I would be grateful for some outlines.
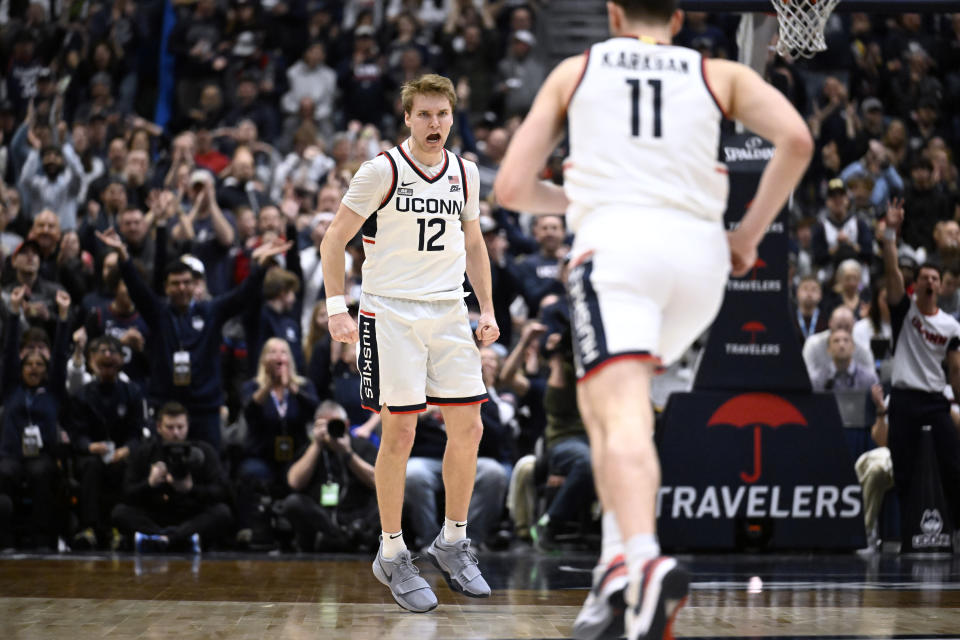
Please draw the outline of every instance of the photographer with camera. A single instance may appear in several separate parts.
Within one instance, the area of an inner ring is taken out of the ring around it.
[[[303,551],[371,551],[377,547],[379,528],[374,476],[374,465],[378,451],[369,440],[349,435],[346,410],[334,401],[325,401],[319,406],[310,433],[310,443],[300,451],[296,461],[287,472],[287,481],[293,492],[282,502],[282,512],[293,526],[299,548]]]
[[[192,549],[195,553],[200,551],[201,539],[205,544],[224,538],[233,530],[234,519],[229,505],[230,489],[221,469],[218,454],[207,442],[188,440],[188,417],[186,408],[178,402],[167,402],[158,411],[157,433],[159,437],[144,442],[130,457],[124,480],[124,499],[112,511],[113,524],[125,535],[133,535],[136,551],[155,551]]]

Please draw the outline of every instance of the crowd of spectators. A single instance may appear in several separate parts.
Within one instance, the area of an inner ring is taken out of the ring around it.
[[[585,434],[573,401],[568,311],[562,295],[570,238],[561,216],[531,217],[498,207],[492,187],[500,159],[553,62],[544,53],[546,0],[122,0],[52,4],[10,0],[0,4],[0,244],[4,354],[0,448],[0,547],[81,548],[196,549],[209,546],[327,550],[376,548],[377,517],[373,478],[380,420],[360,407],[355,346],[330,342],[318,248],[357,166],[405,137],[398,91],[404,82],[430,70],[452,77],[459,100],[449,148],[479,163],[481,179],[481,223],[491,260],[500,343],[483,351],[484,378],[492,400],[482,408],[485,431],[470,522],[473,540],[495,546],[518,534],[548,548],[566,532],[582,533],[594,498]],[[793,204],[790,217],[793,312],[815,387],[851,389],[889,380],[891,333],[878,249],[889,201],[902,201],[905,215],[898,254],[908,287],[920,264],[935,260],[944,270],[941,309],[960,317],[960,205],[956,162],[960,137],[960,14],[876,17],[849,13],[828,22],[829,51],[805,64],[771,55],[765,75],[807,116],[819,149]],[[408,544],[421,547],[437,518],[437,477],[445,436],[439,412],[422,415],[408,471]],[[689,13],[676,42],[715,57],[736,56],[732,16]],[[364,253],[359,239],[346,249],[347,298],[358,300]],[[562,181],[562,149],[543,170],[544,179]]]

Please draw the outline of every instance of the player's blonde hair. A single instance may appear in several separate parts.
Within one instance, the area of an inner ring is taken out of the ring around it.
[[[452,111],[457,105],[457,97],[453,84],[449,78],[435,74],[426,74],[406,83],[401,87],[401,97],[404,113],[411,113],[414,98],[419,95],[435,94],[447,98],[450,103]]]

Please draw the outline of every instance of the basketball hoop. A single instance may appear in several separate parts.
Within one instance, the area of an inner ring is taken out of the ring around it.
[[[772,0],[778,16],[779,26],[779,40],[776,47],[778,54],[785,56],[812,58],[815,54],[826,49],[824,34],[826,23],[839,0]]]

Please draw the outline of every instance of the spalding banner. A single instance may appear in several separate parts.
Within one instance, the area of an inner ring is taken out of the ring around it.
[[[694,392],[671,395],[664,416],[666,427],[657,434],[662,464],[662,484],[657,501],[658,531],[661,545],[676,550],[785,549],[814,549],[851,550],[865,545],[860,488],[847,454],[836,403],[828,394],[798,394]]]
[[[705,390],[732,390],[749,388],[782,391],[810,391],[810,384],[802,358],[800,341],[794,330],[789,311],[788,260],[786,214],[782,211],[769,228],[758,249],[759,258],[751,271],[743,277],[729,279],[723,305],[710,331],[710,336],[693,388]],[[758,185],[760,175],[774,148],[765,140],[754,135],[737,135],[723,138],[720,159],[726,163],[729,171],[730,187],[725,222],[728,229],[735,229],[748,208]]]

